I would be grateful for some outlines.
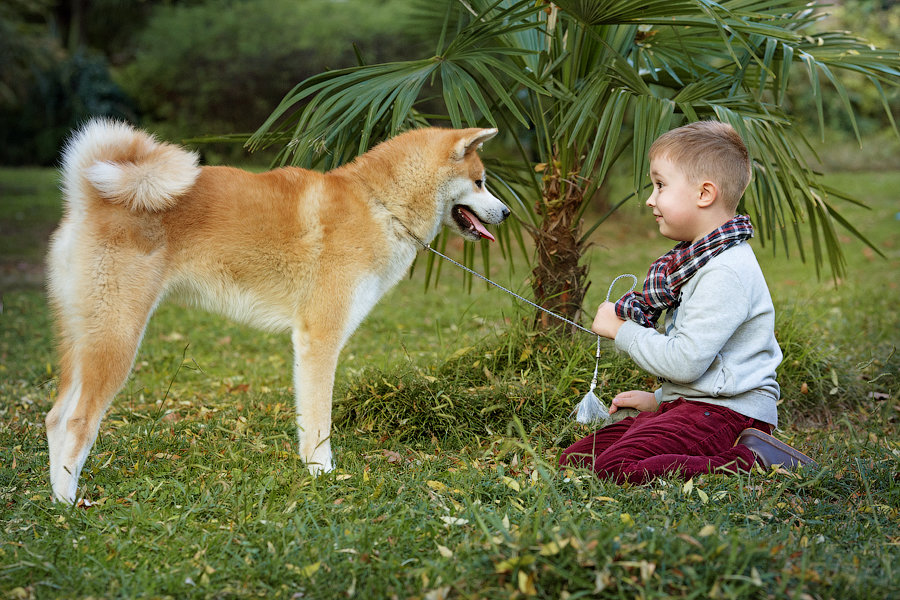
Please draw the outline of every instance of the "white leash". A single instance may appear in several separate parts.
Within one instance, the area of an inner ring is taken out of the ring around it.
[[[596,336],[597,342],[595,366],[589,392],[585,396],[572,412],[577,422],[587,424],[604,420],[609,416],[608,410],[594,393],[598,380],[599,365],[601,350],[600,346],[601,336],[573,321],[533,302],[491,280],[487,277],[469,268],[422,242],[413,236],[426,249],[473,275],[509,294],[533,307],[558,319],[582,331]],[[638,285],[638,278],[633,274],[627,273],[620,275],[613,279],[608,289],[606,301],[610,300],[613,288],[620,279],[628,277],[634,281],[627,293],[633,290]]]
[[[424,248],[428,250],[473,275],[526,303],[531,306],[567,323],[580,330],[592,335],[597,336],[599,342],[600,337],[592,331],[569,319],[531,301],[495,282],[436,250],[427,244],[423,244]],[[631,274],[622,274],[615,278],[610,286],[607,296],[607,301],[609,301],[611,291],[616,282],[623,277],[630,277],[635,281],[631,289],[633,289],[637,283],[637,277]]]

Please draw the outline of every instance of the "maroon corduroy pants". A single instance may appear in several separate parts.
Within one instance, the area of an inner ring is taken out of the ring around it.
[[[644,412],[601,429],[577,442],[565,450],[560,459],[560,466],[591,468],[599,477],[613,479],[618,482],[644,483],[657,476],[678,473],[685,477],[718,471],[729,472],[749,471],[756,457],[745,445],[734,445],[740,432],[753,426],[770,434],[772,425],[742,415],[726,407],[681,399],[662,403],[656,412]]]

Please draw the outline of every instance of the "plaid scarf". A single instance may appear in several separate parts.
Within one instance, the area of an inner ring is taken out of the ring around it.
[[[646,327],[654,328],[663,310],[677,307],[680,303],[679,290],[695,273],[711,259],[723,251],[753,236],[753,229],[748,216],[738,215],[700,240],[692,244],[688,242],[681,242],[651,265],[644,283],[643,292],[630,292],[615,303],[616,314],[623,319],[628,319]]]

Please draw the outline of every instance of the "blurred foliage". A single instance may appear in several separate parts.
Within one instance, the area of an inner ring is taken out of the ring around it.
[[[900,48],[900,0],[845,0],[828,7],[831,18],[839,26],[847,29],[868,40],[878,47],[891,48]]]
[[[31,81],[21,103],[7,110],[0,110],[0,163],[14,165],[30,164],[49,165],[57,162],[62,143],[72,130],[91,116],[105,116],[133,121],[138,118],[132,101],[111,78],[106,60],[100,55],[80,51],[52,63],[44,69],[35,69],[32,73]]]
[[[900,3],[896,0],[845,0],[832,4],[824,5],[818,9],[827,28],[848,31],[878,48],[900,49]],[[881,96],[869,79],[859,73],[846,73],[842,82],[847,91],[861,134],[870,137],[891,126]],[[832,94],[816,99],[811,85],[795,84],[787,95],[787,102],[793,105],[793,111],[805,116],[805,125],[814,126],[817,120],[815,103],[820,99],[824,104],[823,118],[824,129],[816,132],[824,139],[824,130],[851,132],[853,127],[838,95]],[[895,120],[900,110],[900,88],[884,89]]]
[[[50,0],[11,0],[0,4],[0,109],[8,109],[19,105],[27,96],[33,70],[43,68],[53,62],[57,49],[54,39],[49,34],[45,25],[50,4]]]
[[[361,59],[372,64],[420,56],[423,39],[430,48],[441,33],[422,29],[423,20],[409,18],[416,0],[3,0],[0,5],[0,164],[53,164],[67,132],[86,117],[97,114],[142,121],[165,137],[175,139],[217,133],[245,132],[256,128],[296,82],[323,71],[353,66]],[[825,7],[829,28],[847,29],[881,47],[900,48],[900,4],[895,0],[847,0]],[[844,79],[864,136],[883,129],[887,123],[878,95],[863,77]],[[798,77],[787,98],[802,121],[815,125],[817,118],[813,88]],[[824,99],[826,128],[851,130],[840,100],[834,95]],[[888,89],[895,114],[900,98]]]
[[[63,46],[73,52],[85,47],[101,53],[115,66],[126,64],[134,58],[134,40],[144,28],[158,7],[178,5],[183,6],[203,4],[208,0],[57,0],[52,2],[52,28]]]
[[[48,165],[56,163],[62,142],[72,129],[89,117],[97,115],[136,120],[137,116],[133,103],[112,79],[106,58],[102,54],[77,44],[71,52],[64,49],[65,37],[58,35],[63,24],[56,14],[61,3],[44,0],[11,0],[0,5],[0,163],[13,165],[28,164]]]
[[[0,4],[0,164],[53,164],[69,131],[89,116],[102,115],[140,122],[168,138],[176,139],[210,133],[254,130],[296,81],[326,70],[356,65],[360,60],[380,62],[398,59],[414,48],[403,29],[406,0],[148,0],[137,2],[127,0],[13,0]],[[242,150],[230,144],[227,148],[237,155]]]
[[[137,36],[134,60],[121,71],[120,81],[138,103],[145,116],[156,123],[165,123],[163,133],[194,135],[248,131],[255,129],[297,81],[326,70],[356,65],[360,59],[376,62],[396,60],[409,51],[409,36],[404,34],[402,20],[397,17],[407,3],[401,0],[345,0],[340,2],[315,0],[258,0],[254,1],[212,1],[199,5],[178,5],[158,7],[144,30]]]

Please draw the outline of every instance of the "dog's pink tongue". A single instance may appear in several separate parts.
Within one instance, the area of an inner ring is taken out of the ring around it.
[[[484,226],[478,218],[464,207],[460,207],[461,214],[474,226],[476,230],[483,238],[487,238],[491,241],[495,241],[494,237]]]

